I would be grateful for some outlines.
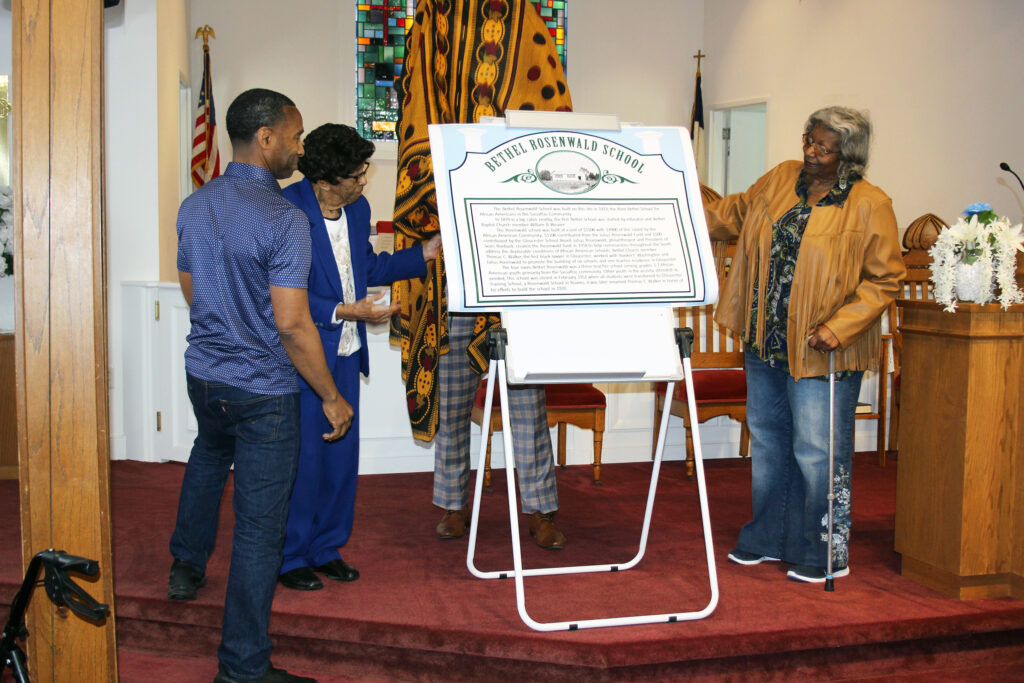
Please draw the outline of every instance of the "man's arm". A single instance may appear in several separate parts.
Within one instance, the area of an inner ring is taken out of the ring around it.
[[[340,394],[327,367],[319,335],[310,315],[306,289],[270,286],[270,293],[275,322],[284,348],[296,369],[322,400],[324,413],[333,428],[332,433],[323,435],[326,440],[335,440],[346,433],[353,418],[353,409]]]
[[[178,270],[178,274],[180,287],[184,297],[189,307],[192,305],[192,278],[190,273]]]

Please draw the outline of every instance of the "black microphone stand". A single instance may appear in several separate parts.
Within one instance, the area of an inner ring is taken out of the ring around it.
[[[1000,167],[1002,170],[1007,171],[1014,175],[1021,187],[1024,191],[1024,181],[1022,181],[1019,175],[1011,169],[1011,168],[1005,161],[1000,163]]]
[[[25,614],[37,581],[40,565],[44,567],[45,574],[42,582],[49,598],[56,606],[66,606],[80,616],[93,621],[100,621],[106,617],[109,607],[96,601],[67,575],[67,570],[90,576],[96,575],[99,570],[98,562],[51,549],[39,553],[33,557],[25,574],[22,586],[12,602],[10,616],[0,639],[0,657],[2,664],[0,671],[9,666],[17,683],[28,683],[26,656],[17,643],[29,635],[24,622]]]

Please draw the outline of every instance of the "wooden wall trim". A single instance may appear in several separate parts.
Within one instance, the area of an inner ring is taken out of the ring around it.
[[[13,192],[16,232],[15,291],[15,354],[23,567],[35,553],[51,547],[99,561],[101,571],[95,580],[75,577],[98,600],[114,607],[109,488],[109,424],[102,204],[103,175],[102,82],[103,8],[99,0],[20,0],[12,6],[13,60]],[[42,590],[36,590],[28,617],[29,668],[34,681],[117,680],[114,615],[99,626],[53,606]]]

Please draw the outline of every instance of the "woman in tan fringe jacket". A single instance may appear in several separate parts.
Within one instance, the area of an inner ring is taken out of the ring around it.
[[[898,293],[905,271],[890,197],[862,178],[868,159],[870,123],[859,111],[833,106],[813,113],[804,126],[802,163],[793,160],[776,166],[745,192],[725,197],[705,207],[709,230],[714,239],[740,239],[716,312],[716,322],[743,335],[747,384],[747,418],[752,443],[752,521],[744,526],[729,559],[744,566],[779,560],[793,565],[787,576],[798,581],[824,582],[827,563],[828,455],[829,412],[828,355],[834,351],[836,375],[836,441],[834,479],[833,577],[847,576],[851,507],[850,491],[854,419],[863,371],[877,363],[880,342],[880,317]]]

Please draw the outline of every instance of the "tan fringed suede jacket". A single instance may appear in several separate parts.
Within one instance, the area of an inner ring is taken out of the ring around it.
[[[841,342],[836,352],[836,370],[863,370],[877,366],[880,348],[880,317],[897,295],[906,273],[899,246],[897,225],[890,198],[883,191],[862,179],[854,184],[844,206],[813,207],[801,241],[791,293],[787,327],[790,372],[795,379],[828,373],[827,355],[811,349],[804,341],[817,324],[826,324]],[[767,281],[773,224],[800,199],[794,188],[803,163],[789,160],[772,169],[745,192],[724,197],[704,207],[711,239],[725,240],[738,237],[738,244],[726,283],[722,288],[715,318],[719,324],[746,336],[750,320],[754,280]],[[763,341],[765,312],[758,310],[757,342]]]

